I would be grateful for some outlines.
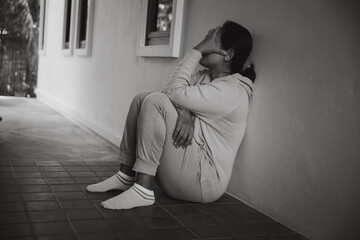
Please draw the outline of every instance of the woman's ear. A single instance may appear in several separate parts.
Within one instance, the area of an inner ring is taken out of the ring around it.
[[[225,55],[224,60],[227,62],[231,60],[234,56],[234,50],[232,49],[228,49],[227,51],[226,49],[227,55]]]

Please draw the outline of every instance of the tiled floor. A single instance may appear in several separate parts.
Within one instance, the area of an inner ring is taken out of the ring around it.
[[[97,182],[110,176],[116,172],[119,167],[116,162],[106,161],[93,161],[89,162],[77,161],[10,161],[1,163],[0,170],[0,233],[1,239],[64,239],[68,240],[75,239],[121,239],[126,240],[135,239],[154,240],[163,239],[167,240],[186,239],[228,239],[295,240],[304,238],[290,229],[260,213],[228,195],[224,195],[220,200],[211,204],[196,204],[177,200],[167,197],[157,186],[156,191],[156,202],[154,206],[119,211],[102,209],[100,202],[118,194],[118,190],[106,193],[89,193],[84,189],[88,184]]]

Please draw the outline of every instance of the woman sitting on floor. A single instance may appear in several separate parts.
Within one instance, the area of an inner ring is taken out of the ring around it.
[[[184,58],[175,69],[165,89],[160,93],[144,92],[139,94],[133,99],[128,114],[121,144],[119,159],[121,163],[120,171],[113,176],[99,183],[87,186],[87,192],[103,192],[116,189],[124,191],[121,194],[101,203],[103,207],[109,209],[127,209],[155,204],[155,197],[151,187],[155,174],[160,185],[167,195],[182,200],[197,202],[211,202],[217,200],[225,191],[230,179],[236,154],[245,133],[246,123],[255,74],[252,65],[244,70],[244,65],[250,53],[252,46],[252,39],[248,30],[236,23],[228,21],[222,26],[209,31],[204,40],[186,54]],[[193,73],[198,63],[208,69]]]

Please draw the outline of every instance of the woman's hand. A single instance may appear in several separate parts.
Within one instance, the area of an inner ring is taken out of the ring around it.
[[[204,55],[212,53],[215,53],[223,55],[227,55],[227,52],[219,48],[216,44],[216,37],[221,27],[220,26],[216,28],[209,31],[205,38],[196,46],[195,45],[194,49],[199,51],[200,52]]]
[[[194,120],[193,116],[190,111],[184,109],[178,108],[175,109],[178,111],[178,116],[176,125],[175,129],[173,133],[173,138],[175,147],[177,148],[181,146],[185,148],[190,144],[192,144],[192,141],[194,133]]]

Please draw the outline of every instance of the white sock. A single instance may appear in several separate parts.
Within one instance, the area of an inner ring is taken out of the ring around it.
[[[111,190],[120,190],[124,191],[128,189],[133,185],[134,181],[134,177],[129,176],[124,173],[120,171],[118,173],[103,181],[99,183],[87,186],[87,191],[92,192],[105,192]]]
[[[116,210],[125,209],[129,209],[137,207],[153,205],[155,201],[154,192],[145,188],[140,185],[136,183],[135,183],[131,188],[120,194],[119,195],[101,203],[102,206],[107,209],[118,209]]]

